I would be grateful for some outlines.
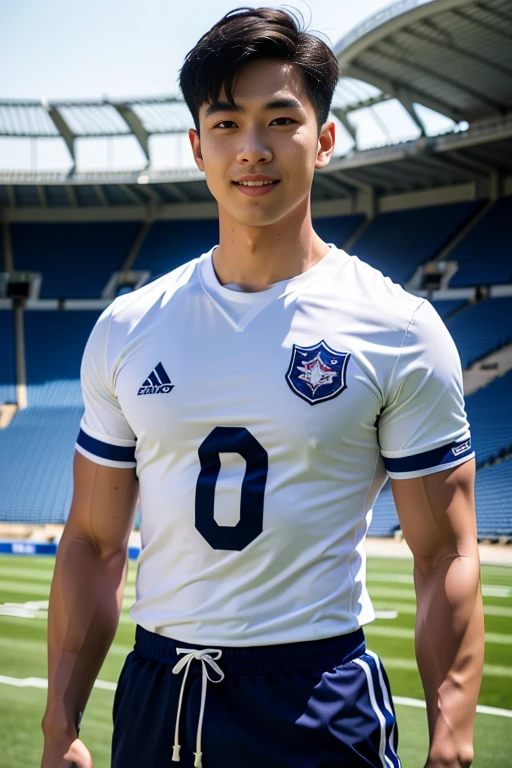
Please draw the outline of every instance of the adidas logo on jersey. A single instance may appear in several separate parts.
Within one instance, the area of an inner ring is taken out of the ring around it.
[[[171,392],[174,387],[162,364],[158,363],[139,389],[137,395],[146,395],[163,393],[163,394]]]

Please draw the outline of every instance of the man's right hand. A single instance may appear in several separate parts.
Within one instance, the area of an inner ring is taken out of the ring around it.
[[[91,754],[85,745],[80,739],[75,737],[70,743],[69,738],[65,740],[46,740],[43,755],[41,768],[76,768],[93,768],[93,763]]]

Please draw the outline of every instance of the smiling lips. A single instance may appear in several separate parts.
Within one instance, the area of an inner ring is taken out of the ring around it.
[[[246,175],[237,180],[232,182],[237,188],[241,192],[246,195],[253,196],[259,196],[270,193],[278,184],[279,180],[268,176],[260,175]]]

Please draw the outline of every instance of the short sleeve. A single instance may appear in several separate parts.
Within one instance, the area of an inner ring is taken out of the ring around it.
[[[445,325],[431,304],[425,300],[417,309],[407,329],[390,381],[385,404],[379,420],[379,445],[388,475],[393,479],[419,477],[457,466],[474,457],[464,403],[461,364],[457,349]]]
[[[112,309],[112,304],[100,317],[92,331],[85,348],[81,368],[81,384],[85,410],[80,426],[80,430],[75,449],[87,458],[101,465],[122,468],[136,467],[135,454],[136,438],[121,409],[114,390],[109,359],[113,355],[109,348],[109,332]]]

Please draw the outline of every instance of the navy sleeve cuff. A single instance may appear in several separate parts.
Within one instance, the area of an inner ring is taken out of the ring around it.
[[[77,445],[89,453],[100,458],[112,461],[121,462],[135,462],[135,446],[126,447],[113,445],[109,443],[103,442],[88,435],[81,429],[77,439]]]
[[[453,442],[435,449],[421,453],[405,457],[395,458],[388,458],[383,456],[384,463],[387,471],[391,474],[412,473],[418,472],[419,473],[437,468],[444,468],[470,458],[474,455],[470,437],[461,440]]]

